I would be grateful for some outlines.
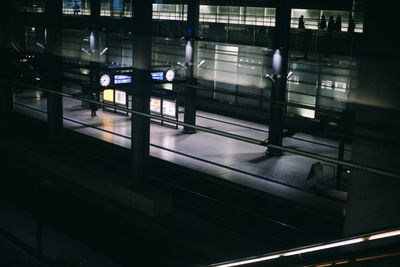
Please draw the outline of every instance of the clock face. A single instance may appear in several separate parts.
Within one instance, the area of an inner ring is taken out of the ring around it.
[[[100,82],[101,86],[107,87],[105,86],[108,86],[110,84],[110,80],[111,80],[109,75],[107,74],[103,74],[100,78]]]
[[[173,81],[175,76],[175,72],[173,70],[169,70],[165,73],[165,77],[167,81]]]

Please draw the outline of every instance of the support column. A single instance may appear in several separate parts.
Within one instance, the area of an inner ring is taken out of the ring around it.
[[[13,55],[10,45],[11,40],[10,35],[10,28],[14,24],[12,20],[14,16],[9,11],[14,10],[8,0],[3,6],[4,10],[8,10],[9,12],[5,12],[0,18],[0,53],[2,60],[2,64],[4,67],[0,74],[1,79],[8,80],[12,80],[15,76],[14,65],[13,60],[17,60]],[[0,118],[1,122],[0,127],[1,132],[6,131],[10,124],[13,110],[13,100],[12,91],[13,85],[10,84],[3,81],[1,81],[0,108]]]
[[[187,41],[185,51],[186,58],[185,59],[185,64],[187,67],[187,81],[189,85],[197,85],[197,73],[195,73],[196,69],[194,65],[196,61],[197,63],[198,47],[199,17],[199,0],[189,0],[188,6],[187,35],[186,33]],[[184,122],[188,124],[195,125],[196,123],[196,108],[197,88],[193,87],[186,86],[185,89],[184,116]],[[184,133],[195,133],[196,131],[194,128],[185,126],[183,130]]]
[[[275,50],[273,58],[273,84],[271,92],[271,103],[269,127],[268,143],[275,145],[282,145],[283,133],[283,115],[286,111],[286,106],[276,102],[283,102],[286,100],[287,84],[287,75],[289,51],[290,20],[291,16],[291,0],[283,0],[278,3],[276,11],[275,43],[274,48]],[[271,148],[268,148],[268,153],[272,155],[280,155],[282,151]]]
[[[134,1],[134,13],[133,20],[134,30],[133,53],[133,75],[132,106],[133,110],[144,113],[149,114],[149,101],[151,93],[152,83],[150,71],[151,70],[152,34],[152,0]],[[132,152],[133,170],[132,189],[138,192],[143,192],[146,188],[146,182],[149,170],[149,162],[148,164],[149,152],[150,124],[149,118],[133,114],[131,123],[132,131],[132,143],[131,148]]]
[[[90,39],[90,46],[89,51],[91,55],[90,58],[90,93],[95,92],[97,96],[97,99],[99,99],[99,79],[100,57],[99,52],[100,54],[100,43],[99,45],[100,39],[99,33],[98,31],[94,31],[90,33],[89,41]]]
[[[63,70],[62,65],[63,65],[62,54],[62,44],[61,40],[62,36],[61,30],[62,8],[62,0],[47,0],[45,8],[46,16],[46,47],[44,54],[46,65],[46,70],[44,74],[46,82],[46,89],[53,90],[53,91],[62,92],[62,74]],[[48,93],[47,103],[48,125],[48,140],[50,148],[54,150],[58,148],[62,144],[63,136],[63,109],[62,96],[54,93]]]

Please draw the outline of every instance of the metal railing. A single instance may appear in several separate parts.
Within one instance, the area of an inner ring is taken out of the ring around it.
[[[291,266],[294,266],[286,261],[290,261],[291,256],[299,256],[302,262],[304,255],[305,254],[314,252],[318,252],[335,248],[341,248],[353,245],[358,244],[370,243],[374,241],[394,237],[398,237],[400,234],[400,228],[396,228],[394,229],[388,229],[388,230],[353,236],[347,238],[336,240],[329,242],[300,247],[292,249],[273,252],[257,256],[249,257],[236,260],[229,261],[208,265],[206,266],[213,267],[226,267],[243,266],[256,263],[262,263],[266,264],[270,262],[286,259],[285,263]],[[325,262],[326,265],[320,265],[323,266],[332,266],[335,261],[330,264]],[[340,253],[344,254],[345,252],[341,251],[338,253],[340,257]],[[343,261],[343,258],[339,260]],[[305,266],[302,263],[301,266]],[[283,264],[278,266],[284,266]],[[314,259],[313,261],[318,261]],[[299,264],[298,262],[295,263]]]
[[[21,86],[32,89],[44,91],[49,93],[84,101],[98,105],[115,109],[144,117],[178,125],[192,128],[196,130],[205,132],[233,139],[274,149],[302,156],[340,165],[388,177],[398,180],[400,180],[400,174],[395,173],[348,161],[335,159],[335,158],[324,156],[314,153],[288,147],[270,144],[265,140],[260,140],[226,132],[205,127],[197,125],[193,125],[183,122],[152,114],[145,113],[114,105],[106,103],[90,100],[89,99],[48,89],[33,86],[22,83],[6,80],[5,82]]]

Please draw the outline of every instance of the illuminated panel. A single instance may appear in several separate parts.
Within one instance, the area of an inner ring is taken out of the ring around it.
[[[103,91],[103,101],[114,102],[114,90],[112,89],[107,89]]]
[[[115,103],[123,105],[126,105],[126,92],[118,90],[115,90]]]
[[[161,112],[161,100],[160,98],[152,97],[150,99],[150,111],[156,113],[160,114]]]
[[[124,75],[115,75],[114,78],[114,84],[124,84],[131,83],[131,79],[132,80],[130,76]]]
[[[152,72],[151,75],[153,80],[164,80],[164,72]]]
[[[163,115],[173,117],[177,116],[176,115],[176,102],[171,100],[167,100],[163,99],[163,111],[162,109]]]

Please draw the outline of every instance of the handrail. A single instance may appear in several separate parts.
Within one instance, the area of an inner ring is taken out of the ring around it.
[[[239,135],[226,132],[205,127],[196,125],[193,125],[183,122],[152,114],[145,113],[114,105],[93,100],[49,89],[42,88],[8,80],[3,80],[6,82],[25,87],[37,90],[46,91],[46,92],[96,104],[102,106],[117,109],[129,113],[153,119],[160,120],[174,124],[195,129],[201,131],[225,137],[270,148],[276,149],[281,151],[299,155],[332,163],[377,174],[400,180],[400,174],[395,173],[347,161],[341,160],[297,149],[289,148],[289,147],[270,144],[265,141],[267,140],[260,140]]]
[[[307,246],[299,247],[292,249],[278,251],[256,256],[243,258],[242,259],[227,261],[219,263],[212,264],[206,266],[213,267],[225,267],[242,266],[250,264],[270,261],[281,258],[293,256],[300,256],[307,253],[329,249],[334,248],[342,247],[365,242],[393,237],[398,237],[400,234],[400,228],[395,228],[382,231],[374,232],[366,234],[357,235],[346,238],[324,243],[315,244]],[[330,264],[325,266],[331,266]]]

